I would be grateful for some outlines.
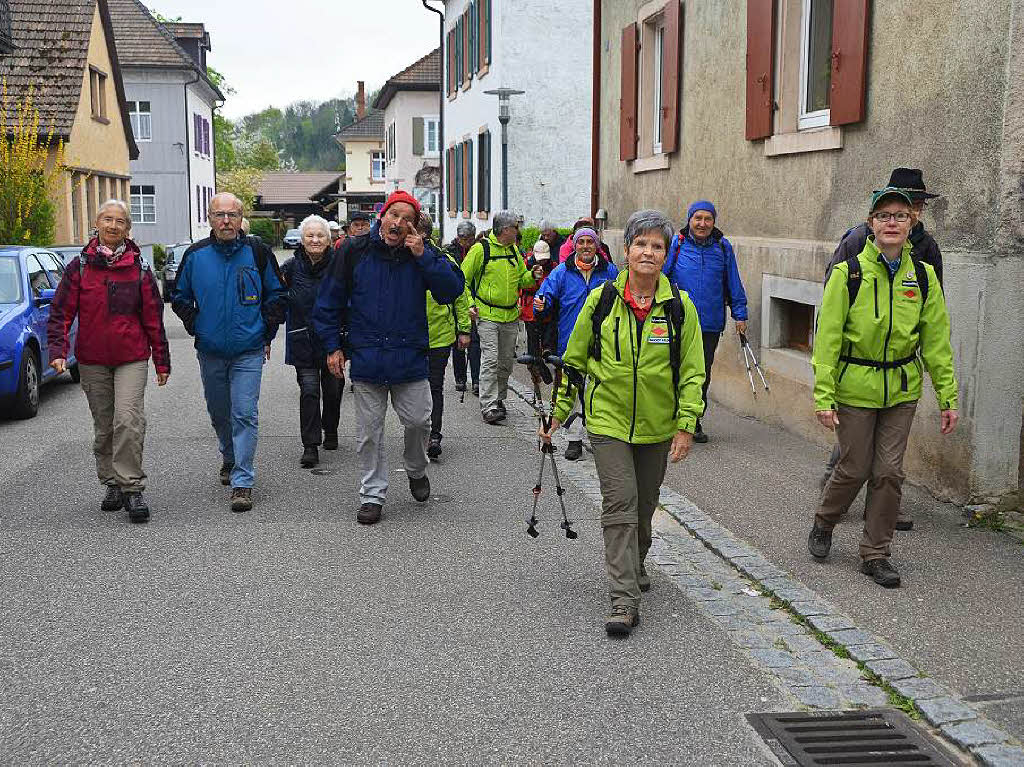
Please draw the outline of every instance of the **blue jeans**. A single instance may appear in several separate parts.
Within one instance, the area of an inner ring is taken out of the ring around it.
[[[225,463],[232,464],[231,487],[252,488],[255,482],[254,463],[258,430],[258,405],[265,354],[260,350],[227,359],[197,351],[207,408],[219,442],[219,448]]]

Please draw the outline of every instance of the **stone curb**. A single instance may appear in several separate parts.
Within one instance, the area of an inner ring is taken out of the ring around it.
[[[736,608],[723,599],[726,594],[743,588],[750,580],[766,593],[784,602],[788,609],[833,642],[899,694],[911,700],[926,721],[935,727],[948,741],[968,750],[981,764],[996,767],[1024,764],[1024,749],[1010,735],[987,720],[947,688],[922,675],[873,634],[860,629],[835,606],[765,558],[755,547],[740,539],[682,495],[663,486],[659,505],[689,534],[663,536],[664,543],[676,549],[706,548],[742,575],[732,583],[715,584],[715,588],[707,588],[705,583],[676,582],[686,595],[728,630],[734,622],[732,636],[753,658],[781,678],[792,682],[791,690],[802,704],[817,708],[837,707],[843,702],[834,690],[813,683],[803,670],[788,667],[791,662],[781,650],[765,645],[762,638],[742,630],[742,624],[734,619]],[[564,478],[573,482],[587,498],[599,506],[602,498],[592,462],[558,462]],[[654,560],[658,568],[676,580],[679,566]],[[533,422],[516,430],[527,440],[536,440],[536,427]],[[520,383],[511,378],[508,387],[522,399],[525,390]],[[842,689],[847,701],[855,701],[857,692],[852,688]],[[878,700],[864,699],[865,706],[880,705]],[[812,639],[825,654],[832,655],[817,639]],[[559,445],[567,444],[562,434],[554,438]],[[793,644],[808,645],[795,639]]]

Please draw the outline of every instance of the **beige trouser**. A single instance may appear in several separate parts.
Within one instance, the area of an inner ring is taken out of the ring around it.
[[[652,519],[659,497],[660,487],[664,478],[671,441],[645,445],[633,444],[600,435],[590,434],[602,495],[601,521],[605,546],[605,557],[610,599],[613,605],[640,606],[639,574],[651,545]]]
[[[478,323],[481,353],[480,382],[480,395],[479,400],[481,412],[485,412],[499,401],[504,401],[507,397],[507,382],[513,370],[519,325],[518,321],[500,323],[481,319]]]
[[[94,452],[99,480],[106,485],[116,485],[124,491],[141,492],[145,487],[146,475],[141,467],[146,427],[144,408],[144,396],[148,372],[148,360],[142,360],[113,367],[109,366],[80,364],[81,381],[94,421]]]
[[[917,403],[912,402],[879,409],[838,406],[839,425],[837,429],[840,458],[824,489],[816,520],[821,527],[830,530],[838,523],[854,500],[866,481],[868,486],[860,553],[863,561],[888,557],[894,529],[900,508],[904,475],[902,464]]]

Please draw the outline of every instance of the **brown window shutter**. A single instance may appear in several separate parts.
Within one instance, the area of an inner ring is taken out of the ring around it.
[[[662,153],[670,153],[677,150],[679,136],[679,103],[681,60],[683,33],[683,22],[679,0],[671,0],[664,6],[664,39],[662,85],[661,136]]]
[[[478,4],[477,18],[478,24],[477,37],[478,71],[484,67],[487,62],[486,39],[488,19],[487,18],[487,4],[486,0],[482,0]]]
[[[454,153],[451,147],[446,150],[446,174],[445,183],[448,214],[453,214],[455,209],[454,190],[454,166],[453,157]]]
[[[638,59],[638,25],[634,23],[623,28],[621,43],[620,125],[620,161],[632,160],[636,158],[638,137],[637,131]]]
[[[467,10],[463,15],[462,27],[463,43],[462,70],[463,78],[463,82],[469,81],[470,67],[469,61],[471,52],[470,47],[470,16]]]
[[[830,110],[830,124],[834,126],[860,122],[865,119],[868,24],[869,20],[869,0],[843,0],[834,4],[832,44]]]
[[[455,62],[453,39],[453,34],[450,29],[446,36],[447,50],[447,86],[449,96],[454,90]]]
[[[772,136],[773,131],[773,119],[774,81],[773,75],[775,48],[775,0],[747,0],[746,101],[746,119],[745,136],[748,141]]]

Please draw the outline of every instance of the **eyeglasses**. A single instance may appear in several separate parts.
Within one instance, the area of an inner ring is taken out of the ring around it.
[[[232,211],[216,211],[209,214],[211,219],[230,220],[239,220],[242,216],[240,212]]]
[[[880,223],[886,223],[892,220],[894,220],[899,223],[905,223],[911,219],[911,214],[904,211],[894,213],[886,212],[881,212],[872,214],[873,218]]]
[[[122,226],[128,226],[128,221],[124,219],[120,218],[113,218],[105,216],[99,219],[99,223],[104,225],[108,225],[115,224]]]

